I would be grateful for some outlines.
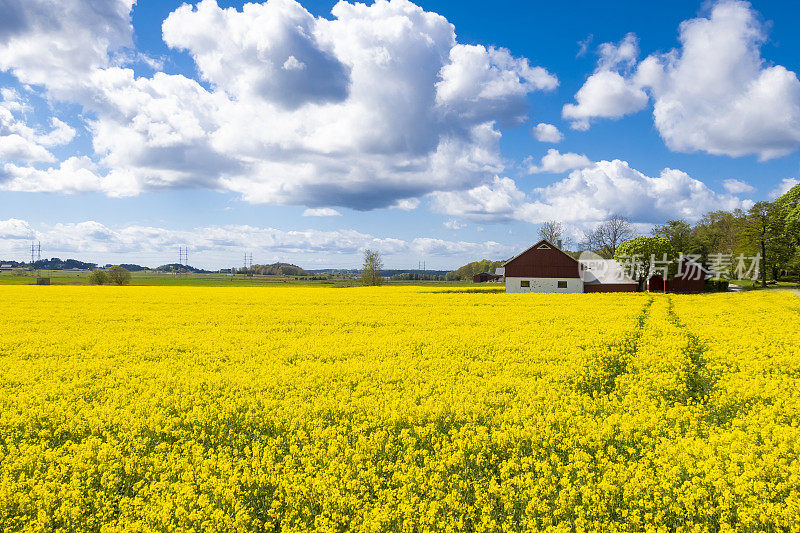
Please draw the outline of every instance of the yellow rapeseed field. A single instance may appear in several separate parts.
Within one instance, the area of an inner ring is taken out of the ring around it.
[[[800,297],[781,292],[684,296],[655,294],[536,295],[426,287],[332,288],[48,287],[0,287],[0,518],[3,531],[374,531],[800,531]]]

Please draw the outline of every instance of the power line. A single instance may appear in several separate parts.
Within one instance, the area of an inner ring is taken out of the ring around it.
[[[186,247],[179,247],[179,261],[178,263],[183,266],[188,266],[188,246]]]
[[[31,266],[37,261],[41,261],[41,244],[39,241],[37,244],[31,243]]]

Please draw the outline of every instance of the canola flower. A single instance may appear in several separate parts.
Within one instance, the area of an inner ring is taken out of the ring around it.
[[[3,531],[503,531],[800,531],[800,298],[787,292],[683,296],[652,294],[532,295],[424,287],[353,288],[9,287],[0,287],[0,524]]]

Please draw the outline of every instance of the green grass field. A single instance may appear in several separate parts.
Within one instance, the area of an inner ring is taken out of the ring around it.
[[[184,274],[161,273],[149,271],[131,273],[131,285],[140,286],[218,286],[222,287],[245,286],[311,285],[322,286],[346,286],[358,284],[358,280],[339,279],[321,280],[313,280],[281,276],[254,276],[250,277],[238,274],[234,276],[219,273],[201,274],[190,273]],[[89,271],[57,271],[40,270],[38,276],[49,277],[52,285],[88,285]],[[18,276],[8,272],[2,272],[0,276],[0,285],[31,285],[36,284],[37,275],[31,272],[27,272],[25,276]],[[423,285],[452,286],[475,285],[471,282],[400,281],[402,282],[391,282],[392,285]]]
[[[151,271],[132,272],[131,285],[150,286],[168,285],[193,286],[232,286],[249,285],[254,286],[284,284],[288,283],[297,284],[326,284],[325,281],[298,280],[293,278],[274,276],[257,276],[249,277],[241,275],[231,276],[216,273],[206,274],[195,274],[191,273],[183,274],[159,273]],[[49,277],[53,285],[81,285],[88,284],[89,271],[51,271],[43,270],[37,272],[40,277]],[[0,277],[0,285],[18,285],[35,284],[37,275],[32,273],[24,276],[16,276],[9,273],[3,273]]]
[[[204,286],[215,287],[300,285],[341,287],[359,284],[357,279],[331,279],[313,280],[282,276],[254,276],[250,277],[238,274],[234,276],[216,273],[203,274],[197,273],[176,274],[150,271],[132,272],[131,285],[140,286]],[[37,274],[42,277],[49,277],[52,285],[88,285],[89,271],[40,270]],[[475,284],[470,281],[452,282],[430,281],[398,281],[388,283],[394,285],[468,286],[503,289],[504,284]],[[29,272],[22,276],[14,275],[10,272],[1,272],[0,277],[0,285],[36,285],[36,274]],[[798,289],[798,284],[794,282],[783,281],[769,285],[767,289]],[[750,281],[740,281],[732,280],[731,284],[740,286],[746,290],[761,290],[760,282],[755,288]]]
[[[754,290],[763,289],[760,279],[754,286],[752,280],[731,280],[730,284],[739,286],[745,290]],[[794,281],[779,281],[775,283],[768,284],[767,289],[797,289],[800,284]]]

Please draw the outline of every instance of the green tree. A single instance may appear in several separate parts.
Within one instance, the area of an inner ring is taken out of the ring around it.
[[[110,281],[119,285],[126,285],[130,283],[131,273],[126,269],[118,265],[108,267],[107,274]]]
[[[380,252],[367,249],[364,252],[364,260],[361,275],[361,280],[363,285],[378,285],[382,284],[383,280],[381,273],[383,267],[383,263],[381,257]]]
[[[652,231],[653,236],[661,237],[670,242],[674,250],[685,253],[690,253],[695,247],[694,242],[694,232],[692,226],[687,222],[683,220],[670,220],[665,224],[655,226]]]
[[[780,221],[780,232],[781,254],[784,258],[783,267],[795,274],[800,282],[800,185],[796,185],[786,193],[774,201]]]
[[[476,274],[484,272],[494,273],[496,269],[504,264],[504,261],[493,261],[486,259],[478,261],[474,261],[462,266],[455,270],[447,273],[445,277],[446,281],[469,280]]]
[[[748,210],[745,225],[742,232],[743,240],[743,250],[752,254],[757,253],[761,255],[761,273],[762,287],[766,287],[768,272],[772,274],[773,279],[777,279],[780,273],[780,269],[790,263],[794,254],[794,248],[791,239],[787,237],[786,228],[786,207],[782,204],[761,201],[755,204]]]
[[[741,246],[743,229],[746,224],[746,214],[740,210],[730,212],[721,210],[706,213],[695,226],[694,231],[693,245],[691,249],[679,251],[700,254],[702,263],[707,263],[710,254],[732,253]]]
[[[658,268],[665,261],[672,261],[677,257],[678,253],[667,239],[655,236],[648,237],[642,236],[621,243],[617,248],[613,258],[627,266],[634,279],[638,284],[639,290],[643,289],[644,282],[654,274],[654,268]]]
[[[90,274],[88,278],[89,283],[95,285],[102,285],[109,282],[109,277],[107,273],[103,270],[99,269],[94,269]]]

